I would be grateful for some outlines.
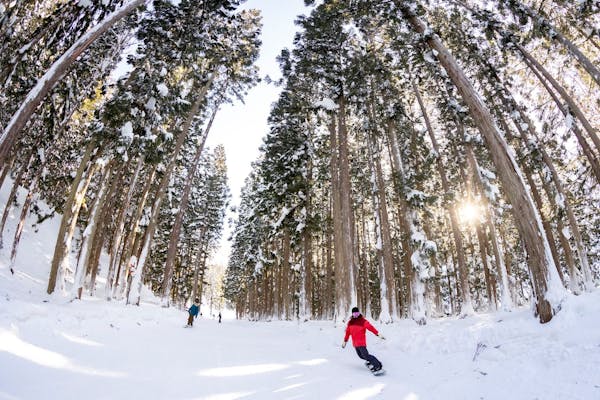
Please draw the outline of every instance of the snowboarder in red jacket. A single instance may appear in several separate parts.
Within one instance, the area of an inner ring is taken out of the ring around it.
[[[373,355],[368,352],[366,345],[366,330],[370,331],[374,334],[382,339],[385,339],[362,315],[357,307],[352,308],[352,316],[347,325],[344,340],[342,344],[342,348],[345,348],[348,339],[351,335],[353,345],[359,357],[364,360],[371,371],[376,372],[382,369],[382,363]]]

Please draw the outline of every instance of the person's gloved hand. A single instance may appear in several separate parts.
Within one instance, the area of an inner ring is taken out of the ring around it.
[[[381,339],[383,340],[387,339],[381,334],[376,335]]]
[[[347,342],[345,341],[343,341],[342,346],[342,348],[345,348]]]

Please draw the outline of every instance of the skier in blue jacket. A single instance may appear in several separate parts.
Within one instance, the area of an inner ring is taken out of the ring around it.
[[[188,309],[189,317],[188,315],[187,327],[192,327],[193,325],[193,321],[197,316],[199,312],[200,300],[196,298],[193,305]]]

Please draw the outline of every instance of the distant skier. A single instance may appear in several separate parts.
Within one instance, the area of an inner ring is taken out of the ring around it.
[[[348,322],[342,347],[345,348],[348,339],[351,335],[353,345],[359,358],[365,360],[368,368],[374,373],[383,372],[381,362],[373,355],[368,352],[366,345],[366,330],[370,331],[381,339],[385,339],[362,315],[357,307],[353,307],[352,310],[352,317]]]
[[[218,323],[221,323],[222,316],[220,311],[219,313],[218,316]]]
[[[189,317],[188,315],[187,327],[192,327],[193,325],[193,320],[197,317],[199,312],[200,300],[196,298],[193,305],[188,309]]]

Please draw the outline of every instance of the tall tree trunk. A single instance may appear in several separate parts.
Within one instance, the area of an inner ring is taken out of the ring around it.
[[[187,171],[187,181],[183,191],[178,210],[170,236],[162,283],[161,292],[163,299],[167,297],[172,285],[172,274],[174,266],[174,262],[177,251],[177,247],[179,240],[184,217],[187,211],[191,189],[194,182],[194,177],[198,168],[207,138],[218,110],[216,105],[202,137],[201,142],[198,146],[193,160]]]
[[[494,220],[495,215],[493,207],[489,199],[485,201],[486,222],[485,224],[489,230],[489,234],[493,249],[496,268],[500,277],[501,289],[501,306],[504,311],[510,311],[513,307],[513,303],[511,298],[507,272],[502,250],[499,245]],[[479,167],[471,144],[467,144],[466,147],[467,162],[473,174],[474,182],[482,196],[485,195],[485,192],[479,171]],[[482,246],[481,239],[478,231],[478,237]],[[486,227],[482,227],[484,231]],[[542,218],[542,223],[544,222]],[[554,252],[553,257],[554,260]]]
[[[456,209],[457,207],[452,195],[450,185],[447,178],[441,151],[438,143],[419,89],[415,82],[411,82],[419,105],[432,146],[434,153],[437,154],[436,161],[436,168],[441,180],[443,193],[443,203],[448,211],[453,238],[456,247],[461,297],[461,315],[470,315],[474,314],[467,272],[468,270],[464,253],[464,248],[463,239],[460,231]]]
[[[128,280],[130,271],[135,265],[132,261],[132,257],[138,258],[136,250],[140,236],[137,232],[145,209],[147,200],[155,178],[158,165],[154,164],[151,168],[146,180],[144,187],[136,206],[136,213],[132,220],[132,225],[126,238],[123,248],[121,256],[119,260],[119,271],[125,269],[124,273],[118,273],[115,279],[115,286],[113,290],[113,297],[117,296],[117,292],[123,293],[128,292]]]
[[[127,166],[116,171],[111,180],[109,190],[102,202],[101,214],[98,217],[98,224],[95,224],[91,237],[93,246],[88,260],[86,257],[86,270],[90,277],[90,295],[93,296],[95,291],[97,274],[98,273],[100,257],[102,252],[108,231],[106,228],[112,221],[111,211],[113,207],[113,199],[118,188],[122,183],[122,178],[129,164],[127,162]]]
[[[397,309],[396,289],[394,273],[394,267],[392,251],[392,243],[389,219],[383,174],[380,158],[380,150],[376,139],[373,134],[369,134],[369,150],[374,178],[374,193],[376,209],[376,217],[378,221],[379,237],[378,248],[381,252],[381,257],[380,261],[382,268],[381,281],[381,310],[380,321],[387,323],[392,322],[399,317]],[[374,114],[371,104],[370,109],[371,119],[374,123]]]
[[[75,228],[78,213],[84,199],[87,184],[82,180],[84,173],[88,167],[92,158],[95,147],[95,143],[91,140],[87,146],[80,164],[70,188],[69,196],[65,202],[63,214],[58,234],[51,266],[47,290],[48,294],[53,294],[58,281],[62,285],[62,275],[63,263],[68,255],[72,234]],[[91,180],[93,169],[91,165],[88,172],[88,179]]]
[[[531,168],[525,164],[524,169],[524,174],[532,193],[532,196],[541,215],[543,227],[552,252],[555,266],[559,274],[563,287],[565,284],[565,280],[560,263],[560,258],[551,226],[548,217],[543,214],[543,201],[538,189],[533,178]],[[520,155],[519,158],[523,158]]]
[[[304,230],[302,235],[303,253],[303,264],[303,283],[302,294],[303,306],[301,309],[301,315],[305,320],[310,319],[314,316],[313,311],[313,255],[312,224],[310,220],[312,213],[312,198],[310,186],[312,182],[313,167],[312,161],[309,157],[307,169],[307,178],[309,182],[309,187],[306,194],[306,218]]]
[[[584,287],[586,291],[591,291],[594,286],[593,277],[589,263],[586,246],[584,244],[580,229],[571,204],[570,194],[564,187],[552,160],[546,151],[540,139],[531,122],[527,119],[521,109],[519,112],[526,122],[527,128],[523,130],[523,126],[516,121],[514,122],[521,135],[522,138],[526,145],[532,146],[527,134],[534,137],[537,143],[537,149],[543,161],[551,175],[554,186],[559,196],[572,232],[575,244],[575,248],[580,261],[584,279]],[[562,228],[558,231],[562,233]]]
[[[118,255],[124,231],[126,212],[132,199],[139,175],[143,165],[143,157],[139,157],[135,171],[127,188],[127,193],[119,209],[115,224],[115,229],[112,240],[112,244],[110,250],[110,259],[107,274],[105,289],[105,297],[108,301],[112,299],[112,294],[115,277],[115,273],[117,269],[117,264],[119,259]]]
[[[77,263],[74,275],[74,281],[71,291],[72,297],[81,299],[86,273],[91,257],[93,246],[95,232],[97,231],[108,189],[111,173],[111,164],[110,162],[100,182],[100,189],[90,215],[88,224],[82,235],[82,249],[83,261]]]
[[[404,168],[395,132],[393,123],[388,120],[387,131],[388,139],[391,147],[393,172],[396,177],[396,188],[398,205],[397,210],[397,214],[398,224],[401,232],[400,237],[401,246],[403,251],[401,257],[404,280],[403,280],[406,287],[406,291],[403,295],[403,301],[398,305],[402,311],[402,314],[407,314],[411,312],[413,306],[412,301],[414,272],[411,259],[412,251],[410,240],[411,232],[409,217],[409,206],[400,183],[404,178]]]
[[[348,134],[346,124],[346,101],[343,95],[338,100],[338,118],[337,131],[338,139],[337,143],[338,147],[339,179],[341,231],[338,233],[341,237],[340,241],[342,246],[339,253],[336,248],[336,260],[340,256],[341,260],[340,266],[343,270],[342,274],[337,276],[337,282],[340,286],[339,296],[337,300],[337,316],[346,315],[356,302],[355,280],[356,274],[354,226],[351,191],[349,157]]]
[[[485,140],[492,160],[495,166],[515,216],[515,221],[520,234],[523,239],[528,256],[528,266],[531,272],[532,284],[536,299],[536,311],[541,323],[549,322],[559,309],[565,295],[564,289],[560,283],[552,258],[546,238],[543,234],[541,221],[530,196],[521,177],[521,170],[512,157],[507,144],[498,129],[488,109],[454,58],[442,43],[437,35],[426,35],[426,41],[431,48],[437,51],[439,60],[458,90],[469,109],[475,124]],[[417,33],[423,34],[428,27],[415,14],[405,0],[398,0],[400,4],[400,9],[406,19]]]
[[[66,73],[70,67],[83,52],[99,37],[117,22],[129,14],[138,7],[143,4],[145,0],[131,0],[120,8],[110,14],[75,42],[61,57],[57,59],[44,75],[38,79],[37,83],[30,91],[25,100],[4,129],[0,137],[0,165],[4,165],[9,153],[23,128],[42,101],[55,85]]]
[[[291,270],[290,258],[291,252],[290,239],[290,235],[287,229],[284,229],[282,241],[282,261],[281,265],[282,275],[282,306],[283,316],[285,320],[291,320],[291,296],[293,296],[293,292],[291,286],[290,274]]]

